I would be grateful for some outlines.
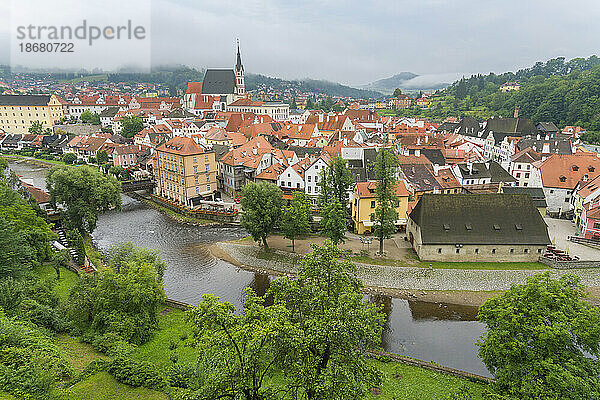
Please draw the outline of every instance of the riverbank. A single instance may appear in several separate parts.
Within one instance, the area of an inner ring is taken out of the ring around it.
[[[600,274],[595,270],[586,269],[560,270],[534,270],[530,269],[518,270],[462,269],[432,269],[408,266],[404,267],[357,263],[358,275],[365,287],[365,294],[381,294],[403,299],[440,303],[447,303],[471,306],[479,306],[489,298],[509,289],[511,285],[525,283],[528,276],[548,271],[555,279],[568,273],[579,276],[583,285],[589,288],[590,296],[597,297],[600,293]],[[231,242],[218,242],[209,247],[213,256],[250,271],[279,276],[283,275],[292,276],[296,274],[296,265],[301,255],[274,250],[268,253],[256,246]]]

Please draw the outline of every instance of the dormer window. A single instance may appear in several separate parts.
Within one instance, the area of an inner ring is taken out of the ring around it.
[[[594,172],[595,168],[593,166],[589,166],[588,169],[589,172]]]
[[[573,165],[572,168],[573,171],[578,171],[579,167],[577,165]]]
[[[522,229],[523,229],[521,224],[515,224],[515,227],[517,231],[522,231]]]
[[[472,229],[472,225],[470,224],[465,224],[465,227],[467,231],[471,231]]]
[[[498,224],[494,224],[493,227],[495,231],[500,231],[501,228],[500,227]]]
[[[450,225],[448,224],[444,224],[443,227],[446,232],[448,232],[450,229]]]

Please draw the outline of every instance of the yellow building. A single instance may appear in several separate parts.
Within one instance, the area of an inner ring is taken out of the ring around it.
[[[217,166],[214,152],[207,152],[191,138],[185,137],[175,137],[157,148],[154,163],[154,173],[156,181],[155,194],[164,198],[188,207],[194,207],[201,200],[213,200],[217,187]]]
[[[373,222],[370,215],[374,215],[377,206],[376,193],[377,182],[360,182],[356,184],[353,194],[352,207],[352,218],[355,232],[359,234],[369,233],[373,232]],[[396,195],[399,201],[396,210],[398,214],[398,219],[395,224],[400,228],[406,226],[409,194],[404,183],[401,181],[397,183],[396,191]]]
[[[55,122],[63,117],[63,106],[59,97],[55,95],[0,95],[0,129],[7,133],[14,134],[26,134],[34,121],[38,121],[42,123],[43,128],[52,128]]]

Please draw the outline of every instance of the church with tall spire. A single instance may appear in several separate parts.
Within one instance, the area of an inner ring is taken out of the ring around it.
[[[205,111],[225,111],[226,106],[237,100],[247,97],[245,89],[244,67],[242,63],[239,40],[237,40],[237,46],[236,61],[233,69],[207,69],[202,82],[188,82],[187,90],[184,97],[184,103],[187,110],[197,115],[201,115]]]
[[[237,42],[237,53],[235,69],[234,68],[236,79],[236,91],[239,96],[244,96],[245,94],[244,68],[241,59],[239,40]]]

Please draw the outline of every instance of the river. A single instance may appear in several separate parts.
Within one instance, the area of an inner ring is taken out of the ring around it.
[[[123,206],[121,211],[111,211],[100,216],[92,238],[100,251],[105,252],[113,245],[128,241],[140,246],[157,250],[168,266],[164,276],[165,291],[169,298],[197,305],[203,293],[210,293],[230,302],[240,308],[245,287],[252,287],[261,295],[269,285],[269,277],[241,269],[231,264],[212,257],[207,247],[210,243],[244,237],[245,233],[241,228],[229,227],[198,227],[176,222],[142,203],[123,194]],[[484,325],[475,319],[477,309],[473,307],[412,301],[382,296],[370,296],[371,300],[384,305],[384,311],[388,317],[383,337],[383,347],[388,351],[487,376],[489,373],[477,355],[478,348],[474,343],[484,331]],[[22,163],[11,163],[10,168],[37,187],[45,188],[45,169]]]

